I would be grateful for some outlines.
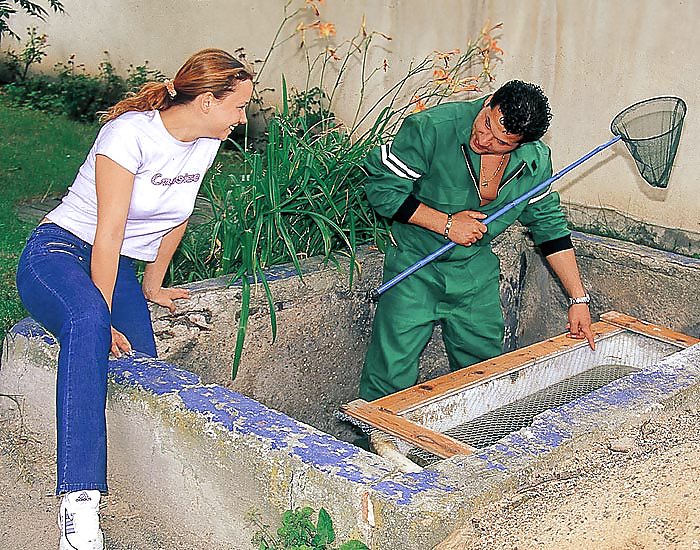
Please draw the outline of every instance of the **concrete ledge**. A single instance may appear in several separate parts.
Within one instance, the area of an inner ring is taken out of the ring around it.
[[[326,507],[334,518],[340,538],[357,537],[374,549],[427,549],[444,538],[476,505],[499,495],[523,468],[536,468],[537,459],[553,452],[566,452],[566,442],[587,432],[605,430],[636,419],[700,381],[700,345],[696,345],[572,403],[541,415],[530,427],[507,437],[497,444],[468,457],[457,457],[417,474],[401,474],[379,458],[224,387],[202,383],[197,375],[161,361],[139,355],[111,361],[108,406],[110,481],[115,488],[142,491],[144,505],[165,529],[192,535],[205,547],[247,548],[253,532],[245,520],[250,510],[257,510],[268,523],[275,525],[284,509],[306,505]],[[0,392],[23,396],[23,413],[28,426],[54,440],[53,395],[57,346],[52,337],[30,319],[17,324],[7,338],[0,377]]]
[[[348,263],[341,263],[340,268],[312,257],[301,262],[304,276],[301,281],[291,266],[279,266],[267,271],[273,295],[277,319],[277,338],[273,345],[269,316],[269,307],[261,285],[253,289],[247,333],[240,367],[236,379],[231,381],[231,367],[241,304],[241,288],[237,285],[229,286],[230,277],[223,277],[186,285],[192,292],[190,300],[178,303],[178,311],[173,315],[159,306],[152,307],[153,323],[160,357],[199,373],[204,382],[218,384],[254,398],[264,404],[340,438],[353,438],[355,434],[347,434],[347,427],[336,421],[332,415],[340,405],[356,398],[363,360],[370,338],[374,307],[367,299],[367,292],[380,284],[383,258],[381,253],[364,248],[357,253],[361,271],[350,288],[348,282]],[[526,245],[523,228],[511,228],[495,245],[502,262],[501,296],[507,322],[507,341],[515,331],[521,284],[521,256]],[[423,378],[433,378],[449,371],[439,328],[422,357],[421,370]]]
[[[609,207],[582,205],[564,202],[562,206],[570,222],[580,231],[598,235],[606,235],[615,239],[639,244],[690,256],[700,257],[700,233],[668,227],[651,224]]]
[[[418,548],[427,537],[446,536],[450,529],[443,522],[465,503],[456,493],[456,487],[441,473],[429,471],[403,476],[381,459],[224,387],[202,384],[198,375],[136,353],[133,357],[110,361],[108,408],[110,484],[142,492],[142,499],[150,513],[167,528],[196,534],[198,540],[240,549],[247,548],[253,532],[247,525],[247,514],[254,509],[269,523],[278,524],[280,514],[287,508],[306,505],[327,507],[341,537],[356,537],[368,542],[372,548],[393,548],[398,539]],[[43,434],[50,443],[55,443],[54,386],[57,345],[49,333],[29,319],[16,325],[7,337],[0,379],[0,392],[22,396],[24,420],[31,429]],[[424,517],[419,524],[404,522],[407,517]]]

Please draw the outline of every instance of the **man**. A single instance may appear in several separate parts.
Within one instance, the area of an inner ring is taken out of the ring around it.
[[[552,176],[550,149],[539,140],[547,130],[551,116],[547,98],[537,85],[512,80],[486,99],[445,104],[408,116],[393,140],[372,152],[364,165],[368,174],[366,190],[370,204],[380,215],[393,219],[392,232],[397,246],[387,248],[384,266],[384,282],[451,240],[460,244],[385,292],[379,301],[360,384],[360,398],[370,401],[416,384],[420,354],[430,338],[436,321],[441,324],[450,367],[455,370],[501,354],[504,330],[499,288],[499,261],[492,251],[489,243],[517,220],[529,228],[534,240],[570,296],[568,329],[572,338],[586,338],[593,349],[594,345],[587,294],[581,281],[565,218],[561,210],[558,193],[548,188],[499,217],[487,227],[480,221]]]

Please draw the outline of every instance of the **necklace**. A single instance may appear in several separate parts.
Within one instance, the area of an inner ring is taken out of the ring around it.
[[[501,169],[502,165],[503,165],[506,154],[504,153],[501,157],[497,168],[490,178],[481,180],[480,186],[485,187],[495,178],[495,177],[499,172]]]

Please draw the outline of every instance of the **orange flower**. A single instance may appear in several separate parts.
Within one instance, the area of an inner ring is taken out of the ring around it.
[[[455,82],[452,89],[452,93],[456,93],[472,91],[480,91],[480,88],[478,86],[478,77],[471,76],[459,80]]]
[[[492,53],[503,55],[504,51],[498,46],[498,40],[493,38],[490,36],[484,36],[485,47],[484,49]]]
[[[328,38],[331,36],[335,36],[336,30],[334,23],[324,23],[320,21],[316,21],[307,28],[313,28],[317,29],[320,37],[324,38]]]
[[[461,53],[459,49],[455,49],[445,52],[436,50],[434,51],[436,58],[436,60],[440,60],[444,62],[446,68],[452,55],[457,55]]]
[[[305,31],[307,27],[303,24],[305,23],[300,22],[297,26],[295,30],[297,32],[300,34],[300,48],[304,46],[305,44]]]
[[[498,40],[492,36],[493,31],[501,28],[503,24],[499,22],[497,25],[490,27],[490,23],[486,22],[488,23],[483,27],[481,31],[481,35],[484,46],[481,52],[486,51],[490,53],[503,55],[504,51],[498,46]]]
[[[319,1],[319,3],[323,3],[324,0],[306,0],[306,3],[310,9],[312,9],[317,17],[321,15],[318,8],[314,2]]]
[[[479,33],[483,35],[487,34],[491,34],[494,30],[500,29],[504,26],[502,22],[498,23],[497,24],[492,26],[490,25],[490,21],[487,21]]]
[[[410,114],[411,114],[423,111],[427,109],[427,106],[419,96],[414,96],[412,102],[412,103],[416,103],[416,107],[412,110]]]
[[[441,68],[436,68],[433,72],[433,80],[436,85],[450,84],[452,81],[452,79],[446,70]]]

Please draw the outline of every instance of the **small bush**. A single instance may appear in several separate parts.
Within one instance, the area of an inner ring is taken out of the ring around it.
[[[27,28],[28,38],[24,47],[19,53],[11,49],[6,52],[7,58],[5,63],[10,74],[13,80],[25,81],[28,72],[31,65],[41,63],[42,59],[47,55],[46,50],[48,47],[48,38],[46,34],[38,35],[36,27]]]
[[[21,52],[7,51],[5,64],[14,80],[3,88],[14,105],[38,109],[56,114],[65,114],[71,119],[83,122],[93,122],[97,120],[99,112],[106,110],[119,101],[128,93],[137,91],[146,81],[165,78],[160,71],[150,68],[147,61],[142,65],[136,66],[130,65],[126,79],[119,75],[110,61],[108,52],[104,51],[105,59],[99,64],[97,75],[87,74],[84,65],[76,63],[75,55],[71,55],[65,63],[57,63],[54,67],[55,75],[30,74],[29,70],[33,64],[38,64],[46,56],[47,40],[46,35],[37,35],[34,29],[28,29],[29,35]]]

